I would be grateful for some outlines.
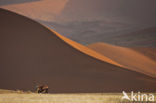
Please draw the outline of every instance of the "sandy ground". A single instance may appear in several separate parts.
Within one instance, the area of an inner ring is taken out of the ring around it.
[[[12,91],[4,90],[0,90],[0,103],[133,103],[127,100],[122,100],[122,94],[120,93],[91,93],[71,94],[44,94],[28,93],[24,93]],[[140,102],[143,103],[149,103],[151,102]],[[155,103],[156,103],[156,101],[154,102],[151,103]],[[139,103],[137,102],[132,102],[135,103]]]

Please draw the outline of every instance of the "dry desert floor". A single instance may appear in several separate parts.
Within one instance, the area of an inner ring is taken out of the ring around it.
[[[19,91],[19,93],[17,90],[17,92],[5,90],[0,90],[0,103],[156,103],[156,99],[155,102],[131,102],[126,100],[122,101],[121,98],[122,98],[122,94],[120,93],[88,93],[72,94],[40,94],[28,92],[29,93],[23,93]],[[156,97],[156,92],[155,94],[155,99]]]

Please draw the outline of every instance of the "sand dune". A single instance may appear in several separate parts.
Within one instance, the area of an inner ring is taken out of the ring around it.
[[[8,5],[15,4],[19,4],[29,2],[41,1],[39,0],[1,0],[0,2],[0,6]]]
[[[148,50],[148,48],[143,50],[142,48],[142,50],[138,49],[135,52],[136,48],[134,51],[134,47],[133,49],[124,47],[115,46],[103,43],[94,43],[96,44],[92,44],[87,47],[89,47],[96,51],[113,60],[122,65],[126,68],[130,69],[131,70],[135,70],[135,71],[150,75],[150,76],[155,77],[156,77],[156,62],[153,60],[148,57],[153,57],[154,59],[153,55],[155,55],[153,51]],[[139,52],[138,52],[139,50],[141,51]],[[140,53],[141,52],[143,53]],[[148,53],[145,53],[146,52]]]
[[[69,0],[39,0],[41,1],[28,2],[17,4],[7,5],[1,6],[1,7],[15,12],[26,16],[30,18],[48,21],[53,21],[55,18],[55,16],[59,15],[62,11],[64,8],[64,7],[68,1]]]
[[[67,43],[76,49],[86,54],[87,55],[91,56],[102,61],[115,65],[122,67],[123,67],[123,66],[116,62],[105,56],[100,54],[101,53],[98,53],[91,49],[78,43],[63,36],[53,30],[49,28],[49,30],[51,30],[53,32],[59,37]]]
[[[0,2],[0,6],[8,5],[15,4],[19,4],[23,3],[32,2],[41,1],[39,0],[1,0]]]
[[[129,33],[125,34],[121,34],[116,36],[108,37],[110,38],[105,38],[105,42],[110,43],[108,44],[113,44],[121,46],[132,47],[145,47],[156,48],[156,28],[154,25],[153,27],[141,29],[142,30],[137,30],[134,32]]]
[[[76,92],[120,92],[124,90],[129,91],[137,91],[156,92],[156,79],[146,75],[117,66],[111,64],[97,59],[92,56],[88,56],[92,54],[92,51],[87,55],[87,49],[63,38],[55,32],[48,29],[38,23],[23,16],[1,9],[0,10],[0,49],[1,47],[0,56],[0,88],[5,89],[12,89],[33,90],[36,84],[47,84],[49,87],[51,92],[55,93]]]
[[[36,20],[52,28],[55,28],[56,31],[69,38],[75,40],[80,43],[85,44],[90,44],[92,43],[101,41],[106,42],[112,44],[124,46],[148,46],[155,47],[156,38],[155,34],[145,34],[143,35],[140,31],[141,29],[146,28],[151,27],[153,23],[156,23],[151,18],[155,18],[153,15],[155,15],[155,9],[151,9],[156,7],[155,6],[153,2],[154,1],[150,2],[148,1],[151,5],[149,6],[152,8],[148,8],[147,1],[147,0],[143,1],[142,3],[146,8],[147,6],[146,10],[143,10],[143,8],[139,10],[138,8],[139,2],[135,2],[130,0],[124,2],[123,0],[118,1],[114,0],[78,0],[11,0],[9,3],[9,0],[1,0],[2,4],[5,2],[11,5],[4,5],[0,6],[1,7],[7,9]],[[133,5],[134,9],[138,10],[138,12],[134,13],[132,9],[127,9]],[[139,11],[141,13],[142,11],[144,12],[140,15],[145,15],[143,16],[137,16]],[[132,35],[128,33],[131,33],[135,31],[137,31],[136,35]],[[128,36],[122,35],[120,34],[128,34]],[[136,15],[128,15],[132,13]],[[122,15],[120,14],[125,14],[128,13],[127,15]],[[121,7],[120,9],[116,9],[120,7]],[[139,18],[142,17],[142,20]],[[141,21],[138,23],[136,22]]]
[[[140,53],[146,56],[155,61],[156,61],[156,48],[152,48],[148,47],[149,48],[143,47],[134,47],[130,49],[134,50],[135,50],[135,51]]]

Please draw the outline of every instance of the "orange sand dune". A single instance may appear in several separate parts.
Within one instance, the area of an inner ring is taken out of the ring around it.
[[[66,4],[69,1],[67,0],[42,0],[40,1],[29,2],[18,4],[7,5],[1,6],[1,7],[15,12],[26,16],[34,19],[38,19],[46,21],[50,21],[54,19],[54,17],[60,14],[64,8]]]
[[[49,31],[50,30],[53,32],[59,37],[67,43],[76,49],[86,54],[87,55],[91,56],[98,59],[108,63],[122,67],[123,67],[123,66],[117,63],[109,58],[102,55],[87,47],[80,44],[65,37],[61,35],[53,30],[52,31],[49,27]]]
[[[146,56],[155,61],[156,61],[156,48],[147,47],[149,48],[143,47],[134,47],[130,49],[134,50],[135,50],[135,51],[140,53]]]
[[[70,92],[79,93],[86,93],[90,92],[92,93],[99,92],[97,93],[106,92],[122,92],[123,90],[128,91],[152,92],[156,92],[156,79],[146,75],[117,66],[111,64],[97,59],[93,57],[93,54],[100,55],[82,46],[78,44],[69,40],[46,28],[40,24],[32,20],[25,17],[9,11],[0,8],[0,49],[1,47],[0,56],[0,89],[12,89],[33,90],[37,84],[46,84],[50,87],[50,92],[55,93],[72,93]]]
[[[115,61],[121,65],[122,65],[126,68],[149,75],[153,77],[156,77],[156,62],[148,57],[147,56],[147,55],[152,57],[154,54],[154,52],[147,51],[149,52],[146,56],[145,53],[136,52],[134,49],[123,47],[115,46],[103,43],[94,43],[96,44],[92,44],[88,46],[88,47],[105,56]],[[137,50],[139,51],[138,48]]]

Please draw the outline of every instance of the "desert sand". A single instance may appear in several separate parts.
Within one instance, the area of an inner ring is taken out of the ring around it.
[[[130,49],[134,50],[135,50],[135,51],[140,53],[146,56],[155,61],[156,61],[156,48],[152,48],[148,47],[149,48],[145,47],[134,47]]]
[[[104,43],[96,43],[94,44],[88,45],[88,47],[92,48],[94,50],[99,53],[100,53],[109,58],[115,61],[119,64],[123,66],[128,69],[143,73],[147,75],[149,75],[153,77],[156,77],[156,61],[150,58],[156,58],[154,57],[155,55],[154,50],[151,50],[147,48],[142,49],[140,48],[141,49],[134,48],[130,48],[115,46]]]
[[[60,15],[60,14],[64,8],[66,4],[69,1],[67,0],[37,0],[35,1],[35,0],[33,1],[29,2],[31,1],[23,2],[23,4],[21,0],[21,3],[17,3],[8,5],[1,5],[1,8],[7,9],[23,15],[37,20],[52,21],[55,19],[55,16]]]
[[[50,87],[49,91],[55,93],[86,93],[116,92],[129,91],[154,92],[156,91],[156,79],[139,72],[132,71],[104,61],[96,58],[91,53],[87,54],[87,50],[84,49],[76,44],[69,44],[72,43],[62,38],[53,31],[53,32],[47,28],[36,22],[28,18],[6,10],[0,8],[0,45],[1,49],[0,54],[0,89],[9,89],[34,90],[34,87],[38,84],[46,84]],[[76,45],[78,46],[72,46]]]

